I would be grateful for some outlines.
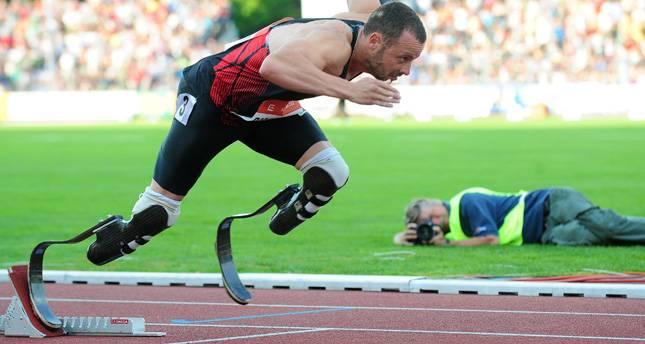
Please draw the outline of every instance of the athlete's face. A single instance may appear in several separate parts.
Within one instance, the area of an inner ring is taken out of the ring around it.
[[[376,78],[380,80],[395,80],[402,75],[409,75],[411,67],[412,61],[420,56],[424,45],[420,42],[409,31],[404,31],[402,35],[388,45],[385,44],[381,35],[377,33],[373,33],[370,37],[370,42],[373,52],[367,59],[368,72]]]

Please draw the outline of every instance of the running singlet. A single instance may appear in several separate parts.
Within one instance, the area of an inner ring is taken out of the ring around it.
[[[365,23],[358,21],[337,19],[333,18],[318,18],[316,19],[286,19],[270,25],[254,34],[234,43],[231,47],[220,53],[205,58],[193,65],[186,68],[184,72],[185,77],[192,77],[198,79],[203,79],[203,74],[200,78],[195,74],[201,71],[207,72],[210,83],[210,98],[218,108],[248,121],[274,119],[294,115],[302,115],[305,111],[297,100],[308,98],[316,96],[287,90],[264,79],[259,72],[261,65],[270,52],[266,39],[270,31],[277,26],[308,22],[316,20],[340,20],[346,23],[352,30],[352,52],[359,32]],[[349,60],[340,76],[345,79],[349,66]],[[209,70],[206,71],[203,64],[207,64]]]

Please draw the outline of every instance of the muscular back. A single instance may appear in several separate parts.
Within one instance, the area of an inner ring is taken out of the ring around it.
[[[343,69],[350,59],[352,51],[352,40],[353,36],[352,29],[346,24],[338,20],[317,20],[314,21],[277,26],[269,33],[267,40],[268,46],[271,54],[282,53],[293,53],[295,49],[303,51],[301,52],[319,56],[312,56],[312,59],[317,60],[320,68],[327,73],[337,76],[341,75]]]

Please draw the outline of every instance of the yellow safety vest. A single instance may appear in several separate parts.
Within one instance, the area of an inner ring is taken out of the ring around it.
[[[504,196],[520,196],[518,203],[505,217],[503,222],[498,231],[499,235],[499,243],[502,245],[522,245],[523,242],[522,231],[524,221],[525,197],[528,192],[522,191],[515,193],[503,193],[497,192],[481,187],[475,187],[464,190],[450,200],[451,211],[449,217],[450,232],[445,237],[450,240],[464,240],[469,238],[463,231],[460,220],[460,202],[464,194],[469,193],[478,193],[487,195]]]

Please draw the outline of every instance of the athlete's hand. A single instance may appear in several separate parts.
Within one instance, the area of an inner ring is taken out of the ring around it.
[[[366,77],[351,83],[353,88],[352,97],[347,99],[357,104],[368,105],[377,105],[385,107],[392,107],[394,103],[399,103],[401,98],[399,91],[388,82],[383,81],[368,77]]]

